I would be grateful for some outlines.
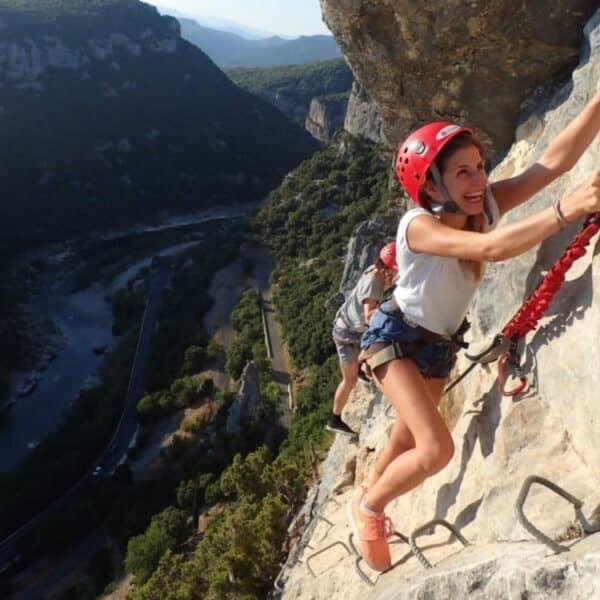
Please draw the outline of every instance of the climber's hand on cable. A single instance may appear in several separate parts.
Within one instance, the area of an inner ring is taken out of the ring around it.
[[[565,218],[569,222],[574,222],[587,214],[600,211],[600,170],[598,170],[588,180],[583,183],[572,192],[563,197],[560,202],[560,208]]]

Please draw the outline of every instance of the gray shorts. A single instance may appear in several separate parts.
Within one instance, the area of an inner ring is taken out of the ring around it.
[[[336,349],[340,362],[347,363],[353,363],[358,362],[358,358],[360,351],[360,342],[352,343],[344,342],[334,339]]]
[[[340,362],[347,363],[351,363],[358,362],[358,357],[361,349],[360,346],[361,334],[355,331],[351,331],[344,327],[342,322],[335,321],[332,333],[333,339]]]

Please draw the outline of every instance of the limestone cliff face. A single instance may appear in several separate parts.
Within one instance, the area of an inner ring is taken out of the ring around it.
[[[337,95],[314,98],[311,101],[305,123],[305,127],[312,136],[323,142],[327,142],[337,130],[341,129],[343,125],[348,98],[346,94],[335,94]]]
[[[358,445],[336,439],[323,466],[320,484],[314,489],[302,539],[281,576],[284,598],[474,598],[583,599],[600,597],[600,533],[582,538],[572,506],[543,488],[533,486],[524,513],[540,530],[571,548],[558,556],[533,538],[517,521],[515,505],[523,480],[534,474],[550,479],[584,502],[582,513],[593,522],[600,506],[600,420],[598,416],[600,308],[594,298],[600,284],[597,235],[583,258],[578,261],[536,331],[528,334],[523,366],[531,387],[516,398],[505,397],[499,392],[496,364],[477,368],[443,402],[441,410],[452,430],[456,449],[455,457],[445,469],[387,507],[396,528],[406,535],[436,516],[456,525],[472,546],[463,549],[442,530],[418,540],[434,569],[426,571],[403,543],[393,546],[393,559],[401,562],[369,588],[354,567],[356,558],[339,545],[311,559],[311,555],[336,541],[347,543],[349,533],[344,509],[352,487],[362,482],[386,441],[394,414],[381,394],[359,387],[345,412],[350,425],[361,430]],[[580,63],[567,86],[536,104],[516,132],[516,141],[504,161],[492,172],[492,179],[518,172],[531,163],[600,86],[600,11],[586,25],[586,42]],[[520,258],[489,266],[472,311],[471,340],[480,340],[499,332],[579,230],[581,223],[575,224]],[[566,192],[573,189],[600,165],[600,138],[593,143],[574,169],[507,218],[511,220],[541,210]],[[456,369],[457,374],[470,364],[462,355]],[[377,575],[364,566],[368,577]]]
[[[260,402],[260,379],[258,366],[254,361],[250,361],[244,368],[241,377],[241,382],[240,389],[236,397],[229,410],[226,427],[227,432],[233,435],[240,435],[243,428],[244,421],[256,422],[258,418],[258,409]]]
[[[79,71],[87,69],[92,61],[108,61],[110,69],[117,72],[121,70],[118,61],[128,57],[140,57],[144,53],[161,53],[172,54],[176,52],[180,31],[178,22],[171,18],[164,18],[164,22],[168,24],[161,32],[155,32],[149,28],[139,31],[133,36],[117,32],[99,36],[90,37],[82,47],[75,47],[54,35],[39,35],[38,37],[0,41],[0,81],[22,90],[42,91],[44,86],[41,80],[50,69]]]
[[[339,290],[346,296],[353,289],[364,270],[375,263],[380,247],[385,243],[394,239],[396,224],[396,219],[391,217],[378,217],[360,225],[349,240],[344,270]]]
[[[538,2],[516,3],[509,0],[491,0],[484,3],[453,0],[320,0],[324,19],[336,38],[358,82],[366,89],[378,108],[384,121],[385,135],[394,146],[416,125],[435,118],[461,121],[475,127],[484,141],[496,151],[505,150],[511,145],[522,101],[538,86],[547,86],[565,78],[577,63],[583,25],[597,7],[596,0],[575,0],[569,3],[544,0]]]
[[[358,83],[354,82],[348,102],[344,123],[344,129],[356,137],[364,137],[378,144],[387,144],[388,143],[383,130],[384,125],[376,104],[370,99],[364,90]]]

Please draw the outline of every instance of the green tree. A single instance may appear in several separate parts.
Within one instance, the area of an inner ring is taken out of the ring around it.
[[[258,497],[262,497],[266,490],[265,486],[262,480],[262,475],[271,458],[269,449],[265,446],[261,446],[255,451],[250,453],[244,458],[239,454],[235,455],[232,465],[225,470],[221,477],[221,488],[226,496],[230,496],[235,494],[239,497],[252,495]]]
[[[200,371],[206,356],[205,350],[201,347],[196,345],[192,345],[185,350],[182,368],[182,373],[185,375],[192,375]]]
[[[136,583],[142,584],[148,580],[156,568],[161,558],[167,551],[175,548],[184,538],[187,532],[186,527],[186,514],[181,510],[173,507],[169,507],[154,517],[145,533],[129,539],[125,563],[126,570],[135,576]]]
[[[187,593],[184,592],[186,586],[182,580],[182,576],[185,564],[185,560],[183,556],[172,552],[171,550],[167,550],[161,558],[155,571],[145,584],[140,586],[139,584],[129,593],[128,597],[132,600],[180,600],[183,598],[200,598],[200,595],[194,593],[189,588]]]

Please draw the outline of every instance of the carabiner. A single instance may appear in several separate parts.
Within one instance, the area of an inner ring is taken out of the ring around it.
[[[522,374],[520,366],[514,359],[509,350],[501,355],[498,361],[498,381],[501,392],[505,396],[512,397],[522,392],[527,387],[527,378]],[[515,367],[515,372],[521,383],[511,390],[506,390],[506,375],[505,364],[508,362]]]

